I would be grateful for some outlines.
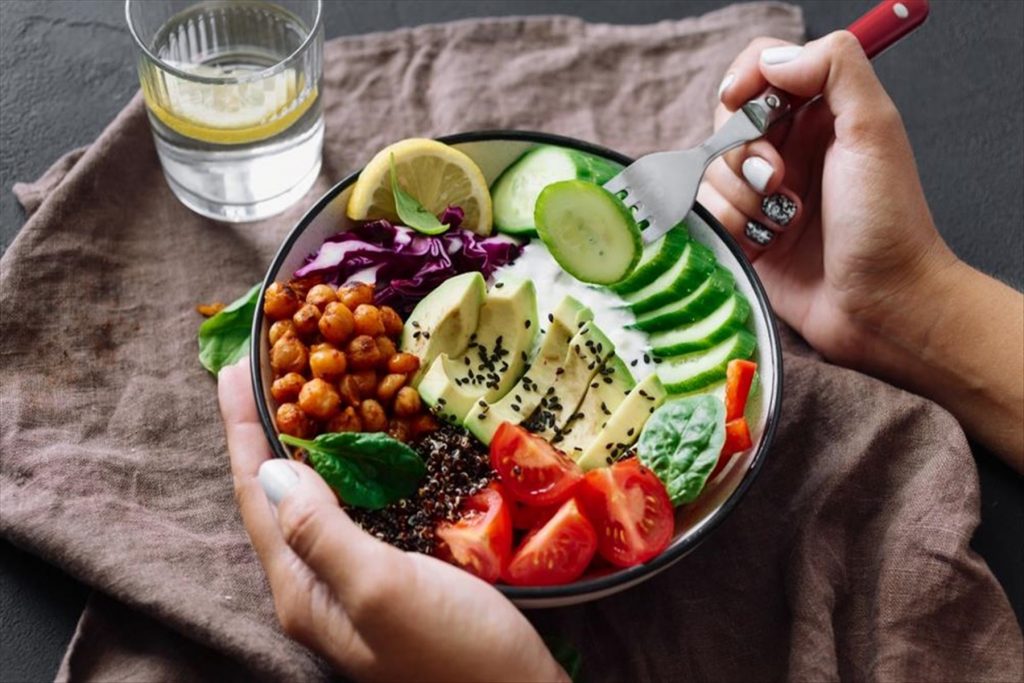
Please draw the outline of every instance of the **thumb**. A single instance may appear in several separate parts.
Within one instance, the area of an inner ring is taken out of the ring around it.
[[[849,31],[837,31],[805,45],[768,48],[761,53],[760,69],[769,83],[792,94],[808,98],[821,95],[835,119],[834,128],[837,141],[844,145],[861,148],[865,145],[891,146],[896,138],[906,137],[898,111],[877,77],[857,38]]]
[[[375,572],[366,569],[394,563],[394,555],[400,551],[368,534],[355,524],[341,508],[334,493],[314,470],[303,464],[283,459],[270,459],[260,466],[258,478],[269,500],[277,506],[277,518],[284,540],[312,571],[331,588],[346,607],[363,602]]]

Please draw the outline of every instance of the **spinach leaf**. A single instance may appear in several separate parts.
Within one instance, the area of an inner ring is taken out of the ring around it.
[[[198,331],[199,361],[210,373],[217,374],[220,369],[236,362],[248,353],[251,327],[259,298],[260,284],[256,284],[247,293],[201,324]]]
[[[278,436],[282,443],[305,449],[314,468],[348,506],[378,509],[414,493],[427,470],[419,454],[407,445],[383,433],[364,433],[343,432],[321,434],[311,441],[286,435]]]
[[[393,153],[390,159],[390,180],[397,213],[403,224],[425,234],[436,235],[445,232],[449,226],[440,222],[438,218],[425,209],[418,201],[399,186]]]
[[[583,661],[581,652],[569,641],[561,637],[549,634],[542,635],[543,641],[556,661],[561,665],[574,683],[579,683],[583,680]]]
[[[697,498],[716,464],[725,439],[724,408],[722,401],[713,396],[706,395],[669,401],[652,414],[645,425],[637,446],[639,460],[656,474],[665,485],[671,502],[675,505],[691,502]]]

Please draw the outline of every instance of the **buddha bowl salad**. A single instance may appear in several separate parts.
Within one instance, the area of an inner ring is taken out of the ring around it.
[[[621,168],[601,158],[557,146],[535,146],[490,185],[468,155],[438,142],[411,138],[385,148],[365,167],[352,190],[346,212],[356,226],[327,239],[288,280],[275,283],[264,293],[277,428],[282,442],[323,476],[358,523],[377,536],[405,549],[434,554],[488,581],[527,586],[566,584],[590,572],[645,563],[665,550],[673,536],[675,507],[690,504],[734,455],[752,447],[744,412],[755,373],[755,337],[746,327],[751,308],[709,249],[692,239],[682,223],[658,241],[644,246],[641,229],[620,199],[600,187]]]

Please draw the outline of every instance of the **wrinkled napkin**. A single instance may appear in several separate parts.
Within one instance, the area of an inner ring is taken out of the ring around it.
[[[400,138],[496,127],[544,130],[592,140],[632,155],[693,145],[709,132],[716,87],[733,57],[757,34],[796,40],[804,34],[800,10],[779,3],[727,7],[701,17],[642,26],[597,25],[566,17],[473,20],[335,40],[326,45],[323,95],[326,135],[322,176],[306,198],[284,215],[253,225],[221,225],[193,214],[174,199],[161,174],[141,100],[137,96],[91,146],[65,156],[37,182],[14,187],[30,218],[2,259],[0,293],[3,315],[0,492],[2,534],[96,588],[61,667],[60,679],[159,680],[261,678],[304,680],[331,676],[324,662],[281,635],[266,583],[236,512],[214,382],[196,362],[196,303],[236,298],[262,276],[279,241],[315,198],[384,145]],[[980,518],[976,468],[959,425],[935,404],[817,359],[794,337],[786,343],[783,421],[759,480],[727,521],[693,554],[640,587],[584,606],[529,613],[540,628],[578,646],[590,680],[1022,680],[1022,636],[1003,591],[967,544]]]

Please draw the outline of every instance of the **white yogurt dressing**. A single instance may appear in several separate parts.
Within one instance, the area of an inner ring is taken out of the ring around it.
[[[607,289],[584,284],[563,270],[553,258],[543,243],[535,239],[525,246],[520,256],[512,263],[497,269],[495,279],[511,276],[533,281],[537,294],[538,315],[542,328],[546,327],[548,314],[553,311],[566,295],[572,296],[593,311],[595,324],[615,345],[617,354],[624,360],[638,382],[652,372],[655,365],[649,360],[644,359],[649,347],[646,334],[625,327],[636,320],[622,299]]]

